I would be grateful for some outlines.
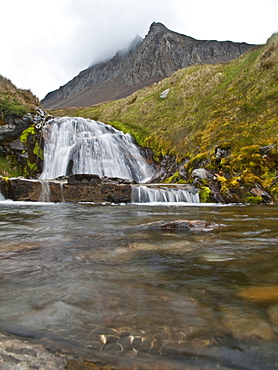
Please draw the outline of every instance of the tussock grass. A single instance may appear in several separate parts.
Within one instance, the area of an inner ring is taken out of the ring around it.
[[[39,99],[30,91],[32,90],[19,89],[8,79],[0,75],[0,119],[4,120],[4,116],[8,114],[12,114],[17,116],[21,116],[29,112],[34,112],[39,105]]]

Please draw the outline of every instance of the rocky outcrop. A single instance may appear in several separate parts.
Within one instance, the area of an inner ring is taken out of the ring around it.
[[[2,152],[4,148],[3,147],[4,143],[9,143],[19,138],[23,131],[32,125],[40,123],[46,119],[46,114],[43,110],[38,107],[36,113],[28,113],[21,117],[14,115],[6,115],[3,122],[0,126],[0,151]]]
[[[23,174],[26,176],[35,176],[41,169],[41,162],[43,158],[42,149],[42,140],[40,128],[43,126],[49,117],[41,108],[37,107],[36,112],[26,114],[21,117],[14,115],[6,115],[0,126],[0,154],[6,161],[9,165],[10,168],[16,166],[18,173]]]
[[[55,202],[91,202],[100,203],[105,202],[122,203],[131,202],[131,184],[125,180],[105,178],[100,178],[96,175],[72,175],[66,180],[55,180],[49,181],[31,180],[19,177],[20,178],[12,178],[6,181],[5,191],[3,193],[5,197],[17,201],[32,201]]]
[[[244,43],[236,43],[228,41],[221,42],[217,41],[201,41],[172,31],[168,29],[161,23],[153,23],[147,35],[142,41],[137,37],[129,49],[123,52],[117,52],[115,56],[110,60],[96,64],[83,71],[65,85],[54,91],[49,93],[42,101],[43,107],[50,109],[78,106],[89,106],[106,101],[113,100],[125,97],[137,90],[168,77],[178,70],[196,64],[214,64],[228,61],[237,57],[254,46]]]

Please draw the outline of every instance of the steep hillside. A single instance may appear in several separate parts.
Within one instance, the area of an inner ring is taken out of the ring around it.
[[[38,105],[39,105],[39,101],[37,97],[33,95],[30,90],[19,89],[8,79],[0,75],[0,119],[4,120],[4,116],[10,114],[18,116],[22,116],[29,112],[35,112]]]
[[[137,36],[131,45],[128,50],[118,52],[112,59],[95,65],[83,71],[77,76],[66,84],[55,91],[49,93],[42,101],[42,107],[51,109],[77,106],[86,107],[102,102],[122,98],[127,96],[141,88],[152,84],[172,75],[176,70],[195,64],[213,64],[228,61],[237,57],[251,48],[252,46],[245,43],[235,43],[227,41],[223,42],[213,41],[201,41],[169,30],[162,23],[153,23],[150,28],[149,32],[143,40]]]
[[[27,175],[35,174],[38,170],[38,160],[37,155],[39,151],[39,147],[37,142],[35,150],[35,142],[33,139],[36,134],[35,124],[45,119],[45,113],[39,107],[39,99],[29,90],[19,89],[8,79],[0,75],[0,176],[10,176]],[[26,130],[33,134],[27,141],[27,136],[22,134]]]
[[[81,116],[104,121],[110,121],[114,126],[134,135],[139,144],[152,148],[157,159],[167,155],[175,156],[178,163],[181,163],[186,174],[183,178],[178,172],[169,180],[174,181],[182,180],[193,181],[192,171],[197,168],[202,168],[209,172],[199,184],[209,195],[213,188],[207,184],[215,173],[218,180],[213,184],[218,186],[221,195],[225,201],[239,201],[247,198],[251,201],[260,201],[261,195],[250,196],[249,191],[254,188],[268,190],[276,199],[278,195],[277,179],[278,157],[278,34],[274,34],[268,41],[266,45],[258,47],[230,63],[200,66],[193,66],[178,71],[169,78],[134,93],[125,99],[84,109],[59,111],[55,113]],[[160,98],[160,94],[166,89],[170,89],[166,99]]]

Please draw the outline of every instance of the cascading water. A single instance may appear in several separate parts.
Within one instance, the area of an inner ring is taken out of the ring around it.
[[[187,203],[200,203],[198,190],[189,186],[176,185],[172,184],[150,184],[148,185],[139,185],[133,186],[132,191],[132,203],[155,203],[159,202],[176,203],[184,202]]]
[[[129,134],[125,134],[104,123],[82,118],[78,118],[62,117],[51,120],[50,124],[43,128],[43,135],[45,140],[44,151],[44,168],[40,178],[41,180],[52,179],[62,176],[66,176],[71,173],[76,174],[95,174],[101,177],[116,177],[130,180],[138,183],[147,181],[154,175],[154,168],[147,163],[145,159],[141,154],[139,148],[134,144],[133,139]]]
[[[4,201],[6,199],[1,192],[0,190],[0,201]]]
[[[67,176],[71,174],[93,174],[103,177],[114,177],[131,180],[137,183],[146,183],[154,174],[155,170],[146,160],[142,155],[139,148],[135,145],[132,137],[101,122],[80,118],[61,117],[52,119],[47,125],[43,127],[44,149],[44,168],[40,178],[42,185],[41,201],[50,201],[50,195],[49,186],[46,180],[56,179],[61,176]],[[189,186],[178,186],[174,184],[150,185],[136,185],[132,186],[132,203],[139,203],[174,202],[199,203],[199,195],[197,191]],[[63,185],[61,185],[61,194],[63,194]]]

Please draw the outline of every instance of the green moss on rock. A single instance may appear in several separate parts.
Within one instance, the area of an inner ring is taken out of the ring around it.
[[[199,192],[200,202],[203,203],[208,203],[210,199],[211,193],[212,195],[211,189],[207,186],[202,186],[199,188]]]

